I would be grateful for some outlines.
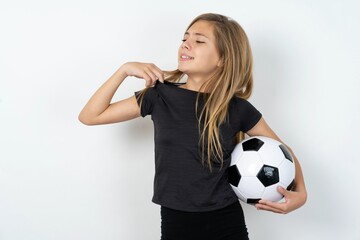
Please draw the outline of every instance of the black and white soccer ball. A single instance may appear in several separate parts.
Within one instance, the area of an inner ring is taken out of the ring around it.
[[[294,184],[295,168],[293,157],[287,148],[281,143],[271,138],[259,136],[255,136],[247,139],[236,145],[236,146],[231,155],[231,163],[228,172],[228,177],[230,185],[240,200],[251,204],[256,203],[261,199],[270,200],[276,202],[280,201],[284,196],[277,191],[277,186],[281,186],[288,190],[290,190]]]

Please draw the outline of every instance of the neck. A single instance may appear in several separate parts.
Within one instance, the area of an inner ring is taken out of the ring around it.
[[[201,87],[206,80],[202,79],[199,79],[188,77],[187,81],[185,85],[183,85],[183,87],[189,90],[195,91],[199,91]]]

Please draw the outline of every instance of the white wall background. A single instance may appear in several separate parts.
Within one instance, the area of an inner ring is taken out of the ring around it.
[[[140,119],[125,123],[105,126],[87,127],[78,122],[77,115],[89,97],[123,62],[135,60],[153,62],[164,69],[173,69],[177,66],[176,53],[185,28],[195,16],[205,12],[218,12],[235,18],[246,30],[253,48],[255,69],[255,90],[251,101],[263,114],[274,130],[293,148],[302,164],[309,195],[307,205],[289,215],[279,215],[259,211],[243,204],[251,239],[283,239],[302,240],[335,239],[360,240],[359,174],[360,170],[359,156],[360,86],[360,34],[358,9],[360,5],[357,1],[280,1],[225,1],[123,1],[107,0],[99,2],[80,0],[44,1],[8,1],[0,0],[0,226],[0,240],[38,240],[159,239],[160,233],[159,207],[151,202],[153,173],[153,132],[150,118]],[[143,87],[143,81],[130,77],[116,94],[116,99],[124,98]]]

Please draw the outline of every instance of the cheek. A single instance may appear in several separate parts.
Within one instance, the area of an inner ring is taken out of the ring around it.
[[[207,61],[206,60],[207,64],[208,64],[212,66],[217,65],[219,61],[219,57],[217,53],[218,52],[212,51],[206,51],[208,52],[204,53],[204,57]]]

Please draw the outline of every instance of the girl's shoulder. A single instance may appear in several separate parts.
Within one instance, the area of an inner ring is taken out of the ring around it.
[[[230,104],[237,104],[244,105],[251,104],[247,99],[236,96],[233,96],[233,97],[230,102]]]
[[[236,96],[234,96],[230,102],[230,109],[232,109],[234,111],[238,112],[240,111],[245,113],[252,112],[259,112],[257,108],[247,99]]]

